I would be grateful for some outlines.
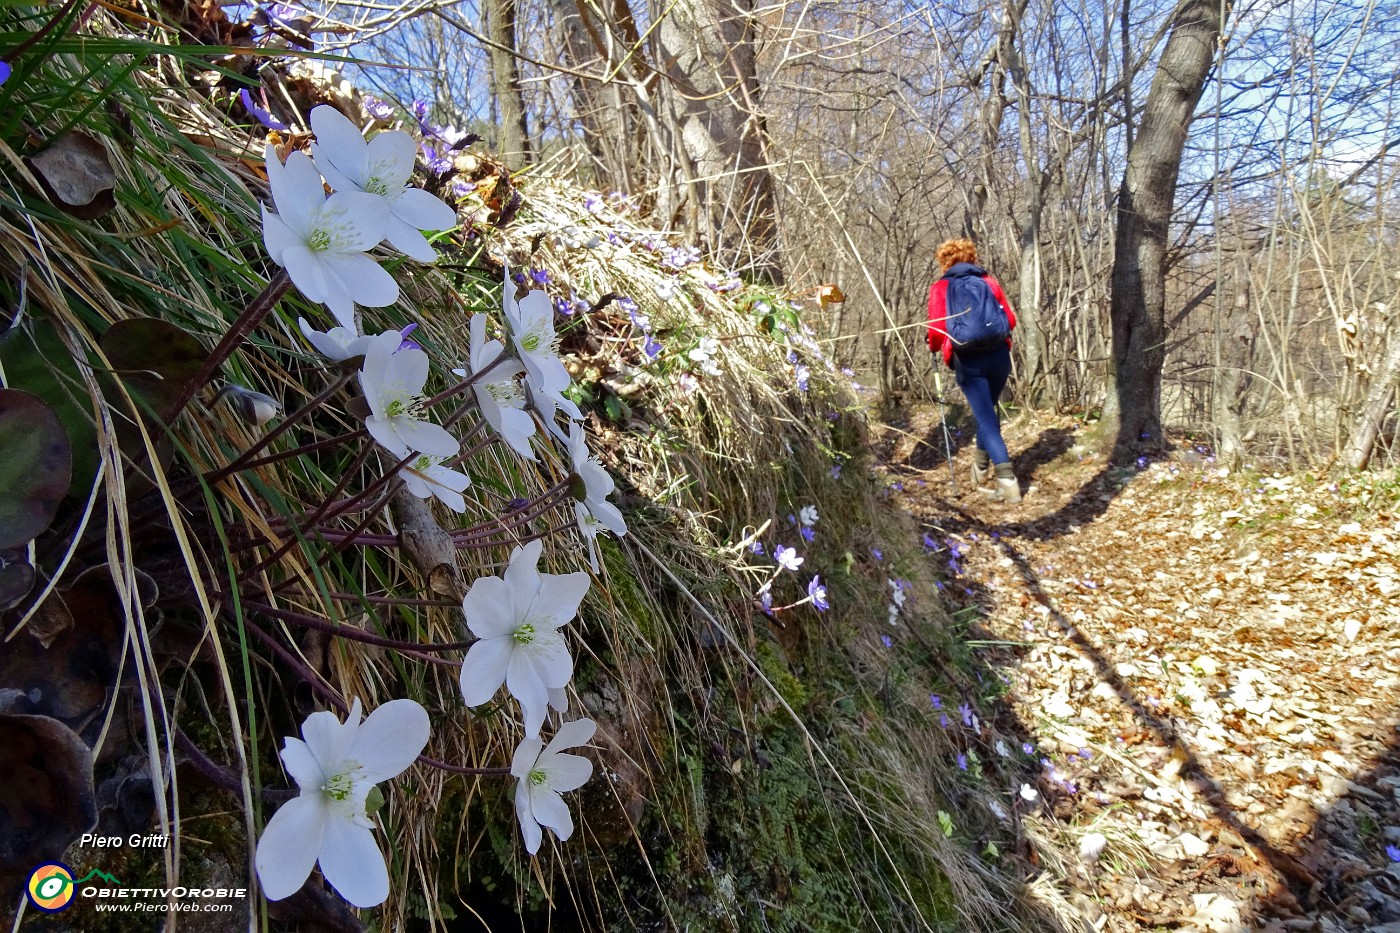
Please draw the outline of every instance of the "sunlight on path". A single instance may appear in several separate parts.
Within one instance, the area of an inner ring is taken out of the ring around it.
[[[1400,596],[1400,521],[1361,507],[1357,490],[1303,477],[1224,473],[1202,451],[1115,471],[1074,454],[1072,421],[1012,441],[1027,501],[1019,507],[981,501],[965,489],[969,451],[954,459],[963,497],[951,498],[947,465],[918,460],[929,450],[896,443],[888,473],[903,480],[903,502],[936,539],[955,542],[963,553],[954,598],[979,608],[987,638],[1024,645],[982,656],[1010,679],[1010,708],[1050,762],[1039,784],[1046,807],[1023,825],[1041,859],[1097,930],[1400,930]]]

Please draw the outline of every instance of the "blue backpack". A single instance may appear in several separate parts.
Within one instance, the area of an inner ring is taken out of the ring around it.
[[[955,354],[963,354],[984,352],[1004,343],[1011,333],[1007,315],[983,277],[969,267],[969,271],[957,270],[947,277],[945,330],[952,342]]]

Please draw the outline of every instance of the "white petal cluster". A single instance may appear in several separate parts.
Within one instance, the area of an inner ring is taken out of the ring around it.
[[[430,732],[428,713],[415,701],[403,699],[386,702],[361,723],[361,702],[355,698],[345,723],[328,710],[311,714],[302,725],[302,740],[287,736],[281,756],[286,772],[296,781],[301,794],[281,807],[270,819],[256,848],[255,865],[260,882],[269,900],[281,900],[299,891],[318,861],[327,882],[355,907],[366,908],[381,904],[390,893],[387,866],[372,833],[373,822],[366,812],[366,801],[373,786],[406,771],[426,746]]]
[[[469,628],[479,640],[468,650],[459,681],[467,704],[474,707],[489,701],[503,683],[520,704],[527,735],[537,736],[544,722],[551,690],[563,690],[573,674],[573,661],[560,630],[574,618],[590,583],[587,573],[544,574],[537,571],[544,544],[539,539],[514,549],[504,576],[478,578],[463,598],[463,611]]]
[[[383,131],[367,141],[351,121],[327,104],[312,109],[310,120],[317,137],[310,156],[296,150],[282,164],[272,144],[265,148],[266,167],[276,213],[263,206],[264,242],[273,261],[286,269],[293,282],[308,299],[326,304],[344,329],[356,333],[355,304],[381,308],[398,300],[398,283],[367,252],[386,239],[403,253],[426,263],[435,260],[435,253],[420,231],[449,229],[457,225],[455,211],[435,196],[408,186],[418,148],[411,136],[400,131]],[[335,191],[327,197],[326,184]]]
[[[575,504],[576,517],[587,546],[593,571],[600,571],[596,553],[595,540],[599,531],[605,529],[620,537],[627,533],[626,522],[618,508],[605,499],[615,490],[615,483],[604,467],[588,452],[583,426],[576,422],[571,424],[568,446],[573,470],[582,480],[584,487],[584,498]]]

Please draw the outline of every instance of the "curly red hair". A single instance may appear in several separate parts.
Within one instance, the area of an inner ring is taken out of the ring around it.
[[[945,271],[954,265],[960,263],[977,263],[977,252],[975,244],[969,239],[962,238],[946,240],[938,248],[936,252],[936,258],[941,267]]]

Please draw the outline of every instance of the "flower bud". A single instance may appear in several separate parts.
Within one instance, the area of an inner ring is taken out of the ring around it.
[[[232,384],[226,384],[217,395],[215,401],[226,399],[240,418],[246,423],[254,427],[261,427],[281,411],[280,403],[268,395]]]

